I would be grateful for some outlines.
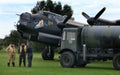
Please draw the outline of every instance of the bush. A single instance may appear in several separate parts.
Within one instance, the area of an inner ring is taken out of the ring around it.
[[[32,44],[34,52],[41,52],[45,47],[45,45],[38,42],[32,42]]]

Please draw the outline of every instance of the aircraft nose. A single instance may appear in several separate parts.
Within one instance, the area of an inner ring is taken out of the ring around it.
[[[27,12],[23,13],[20,15],[20,22],[19,20],[20,25],[28,25],[28,23],[29,23],[31,18],[31,14]]]
[[[20,26],[32,29],[33,28],[32,19],[32,15],[30,13],[26,12],[24,14],[23,12],[20,16],[20,20],[18,21],[18,25],[20,25]]]
[[[29,21],[31,17],[31,14],[27,12],[24,13],[23,12],[20,16],[20,19]]]

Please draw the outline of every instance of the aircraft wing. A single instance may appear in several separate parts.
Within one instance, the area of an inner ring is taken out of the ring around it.
[[[75,26],[83,26],[87,24],[81,23],[73,20],[69,20],[68,19],[67,24]]]

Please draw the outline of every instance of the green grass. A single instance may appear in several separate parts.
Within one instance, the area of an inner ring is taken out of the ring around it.
[[[2,50],[1,52],[0,50],[0,75],[120,75],[120,71],[118,71],[114,70],[113,65],[112,67],[112,63],[111,61],[103,62],[94,62],[90,64],[89,64],[84,68],[65,68],[61,67],[60,63],[59,62],[58,56],[60,55],[56,54],[55,56],[55,60],[53,61],[48,61],[42,60],[40,53],[34,53],[33,60],[33,64],[31,68],[25,67],[21,66],[23,67],[19,67],[18,64],[18,54],[16,54],[16,67],[7,67],[7,54],[6,52]]]

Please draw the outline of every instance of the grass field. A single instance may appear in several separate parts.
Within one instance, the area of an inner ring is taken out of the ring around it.
[[[40,53],[34,53],[33,60],[33,64],[31,68],[25,67],[21,66],[23,67],[19,67],[18,64],[18,54],[16,54],[16,67],[7,67],[7,54],[6,52],[2,50],[1,52],[0,50],[0,75],[120,75],[120,71],[117,71],[113,69],[112,63],[111,61],[103,62],[94,62],[90,64],[89,64],[84,68],[62,68],[59,62],[58,56],[60,55],[56,54],[55,56],[55,60],[53,61],[48,61],[42,60]]]

